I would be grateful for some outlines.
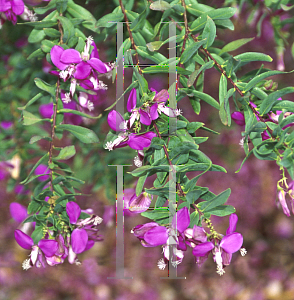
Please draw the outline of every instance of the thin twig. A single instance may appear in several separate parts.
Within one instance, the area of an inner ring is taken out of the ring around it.
[[[54,103],[53,121],[52,123],[51,136],[51,140],[49,148],[49,165],[52,164],[52,160],[54,144],[55,131],[56,125],[57,106],[58,102],[60,86],[60,80],[58,77],[57,84],[55,98],[56,99],[56,103]],[[50,167],[50,173],[51,189],[53,193],[53,171]]]
[[[175,170],[173,165],[169,157],[168,151],[165,145],[163,147],[165,154],[173,173],[176,173],[176,170]],[[180,197],[184,197],[185,195],[184,191],[183,191],[181,186],[180,183],[177,183],[177,187],[180,193]],[[157,126],[155,122],[153,120],[153,125],[159,138],[162,139],[161,135]]]
[[[123,13],[129,35],[133,49],[135,50],[136,64],[138,67],[139,73],[142,74],[142,71],[139,66],[139,57],[134,40],[132,33],[132,31],[130,29],[129,23],[124,6],[123,5],[122,0],[119,0],[120,5]]]

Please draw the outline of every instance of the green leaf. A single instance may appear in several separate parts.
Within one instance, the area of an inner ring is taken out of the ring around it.
[[[242,46],[246,44],[254,39],[254,37],[252,38],[245,38],[236,40],[231,42],[224,46],[218,54],[219,55],[220,55],[226,52],[230,52],[236,50]]]
[[[214,208],[225,203],[229,197],[231,193],[231,189],[228,189],[226,190],[210,200],[202,202],[198,204],[199,207],[202,212],[206,212],[210,211]]]
[[[49,53],[51,51],[52,47],[56,45],[57,44],[53,42],[50,40],[46,40],[46,39],[42,41],[41,44],[41,48],[45,53]]]
[[[43,29],[45,34],[50,37],[53,38],[59,38],[61,34],[60,33],[59,31],[53,28],[45,28]]]
[[[31,201],[29,205],[28,206],[28,214],[32,214],[37,212],[41,209],[42,205],[40,202],[35,201]]]
[[[72,157],[76,154],[75,146],[73,145],[69,146],[67,146],[63,148],[62,149],[58,155],[58,156],[53,159],[57,160],[66,160]]]
[[[31,43],[37,43],[41,42],[46,35],[44,31],[39,29],[33,29],[30,34],[28,38],[28,42]]]
[[[46,153],[43,157],[38,160],[38,161],[34,166],[30,172],[26,179],[19,183],[22,184],[26,184],[28,180],[38,166],[43,163],[47,162],[49,157],[49,153]]]
[[[99,114],[101,115],[95,117],[79,111],[70,109],[61,109],[56,112],[58,113],[69,113],[77,115],[91,119],[97,119],[101,118],[102,114]]]
[[[180,60],[182,64],[186,62],[197,52],[200,47],[206,43],[207,43],[207,40],[200,40],[202,41],[195,42],[190,45],[190,46],[185,49],[180,58]]]
[[[29,55],[27,59],[28,60],[35,58],[41,59],[42,58],[46,55],[45,54],[41,49],[38,49],[36,50]]]
[[[48,4],[48,5],[41,7],[35,7],[33,8],[36,13],[39,14],[43,14],[47,12],[47,11],[56,7],[56,4],[57,0],[51,0]]]
[[[164,60],[166,60],[166,57],[160,53],[154,52],[149,51],[147,47],[139,46],[137,46],[136,49],[139,55],[143,57],[151,60],[158,64],[162,62]]]
[[[168,2],[161,0],[157,0],[159,1],[153,1],[155,2],[151,3],[150,8],[152,10],[160,11],[164,11],[171,8],[171,6]]]
[[[56,129],[61,130],[66,130],[70,132],[83,143],[98,143],[99,141],[99,140],[96,134],[91,130],[90,129],[75,125],[66,124],[62,124],[60,125],[56,125]]]
[[[153,52],[158,50],[162,47],[161,46],[165,44],[165,41],[154,41],[152,42],[151,42],[147,44],[146,45],[149,51]]]
[[[214,65],[214,61],[211,60],[209,61],[203,65],[202,65],[200,69],[196,70],[190,75],[188,79],[187,86],[190,87],[193,85],[197,77],[200,73],[206,71],[204,70],[209,69],[213,67]]]
[[[199,220],[199,215],[198,211],[195,211],[191,213],[190,217],[190,221],[189,228],[193,228],[195,224],[197,226],[198,226]]]
[[[219,110],[219,103],[213,98],[209,95],[195,90],[191,91],[190,93],[204,101],[215,108]],[[189,94],[188,95],[189,97]]]
[[[236,211],[234,207],[230,205],[220,205],[210,210],[206,210],[206,213],[217,216],[222,217],[229,215],[230,215]]]
[[[139,15],[132,23],[130,27],[130,30],[133,31],[137,31],[142,29],[143,28],[146,21],[146,18],[148,14],[148,12],[147,5],[146,7]]]
[[[62,25],[63,33],[63,43],[67,44],[70,39],[75,35],[75,30],[73,25],[69,19],[65,17],[59,16],[58,18]]]
[[[195,201],[199,199],[200,195],[202,194],[202,190],[198,189],[190,191],[186,194],[186,198],[189,204],[194,204]]]
[[[83,19],[89,21],[86,23],[87,22],[83,22],[83,26],[95,32],[97,29],[96,25],[95,27],[96,20],[92,14],[86,9],[81,6],[74,3],[73,0],[69,0],[68,3],[67,12],[71,14],[74,18],[78,18]]]
[[[244,92],[246,92],[253,88],[256,84],[268,77],[281,74],[289,73],[291,72],[275,71],[267,71],[269,72],[265,72],[255,77],[251,80],[249,81],[245,87]]]
[[[247,52],[235,56],[233,57],[237,60],[240,60],[242,64],[245,64],[254,61],[259,61],[272,62],[273,60],[270,56],[262,53],[254,52]]]
[[[291,115],[287,117],[281,121],[279,125],[280,125],[281,129],[282,128],[285,126],[290,124],[294,122],[294,115]]]
[[[145,175],[139,178],[136,186],[136,196],[138,196],[142,193],[143,187],[148,176],[148,174]]]
[[[123,13],[121,12],[117,13],[113,13],[107,14],[102,17],[97,21],[96,26],[97,28],[102,27],[110,27],[114,25],[119,21],[122,21],[124,17]]]
[[[140,74],[137,68],[137,67],[134,68],[135,76],[137,78],[139,85],[139,90],[141,95],[143,95],[143,94],[148,92],[148,83],[146,79]]]
[[[35,245],[37,245],[39,241],[43,238],[43,226],[36,226],[35,229],[31,235],[31,237],[33,240]]]
[[[279,98],[286,94],[294,92],[294,87],[289,87],[276,91],[267,96],[262,102],[259,110],[260,114],[260,115],[264,115],[268,113],[271,109],[274,104],[277,100]]]
[[[23,125],[30,125],[38,122],[50,120],[51,119],[43,119],[38,117],[27,111],[23,110]]]
[[[228,19],[232,17],[235,13],[236,12],[236,8],[221,8],[219,9],[211,10],[205,13],[203,13],[191,24],[190,29],[193,33],[193,31],[198,31],[202,29],[204,27],[207,20],[207,16],[214,20],[219,20]]]
[[[49,28],[53,27],[57,25],[57,21],[55,20],[44,20],[40,21],[29,22],[21,23],[16,23],[19,25],[27,25],[35,27],[35,29],[38,29]]]
[[[212,19],[208,16],[207,17],[207,21],[202,34],[202,39],[206,39],[206,43],[202,46],[206,49],[212,45],[215,39],[216,35],[216,28],[215,24]]]
[[[75,50],[79,51],[81,54],[84,49],[86,43],[85,42],[83,38],[79,37],[78,38],[78,42],[75,48]]]
[[[34,136],[30,139],[29,144],[32,144],[42,139],[49,141],[52,141],[52,138],[47,136]]]
[[[142,70],[143,73],[149,74],[166,73],[176,73],[183,75],[190,75],[191,73],[191,71],[186,70],[180,67],[171,65],[166,66],[160,65],[156,65],[158,66],[153,66],[147,67]]]
[[[56,9],[59,13],[60,14],[64,13],[67,8],[67,6],[68,0],[57,0],[56,7]]]
[[[39,78],[35,78],[34,80],[37,87],[42,90],[46,91],[48,93],[55,99],[55,85],[51,85]]]

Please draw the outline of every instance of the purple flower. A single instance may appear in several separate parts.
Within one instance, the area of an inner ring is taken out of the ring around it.
[[[9,129],[13,126],[13,122],[9,121],[2,121],[0,124],[1,127],[5,130]]]
[[[238,111],[237,112],[233,112],[231,115],[231,117],[236,124],[240,126],[244,126],[245,124],[245,118],[243,113]]]
[[[40,105],[39,109],[39,113],[40,113],[42,117],[47,118],[51,118],[51,117],[53,114],[53,102],[46,104],[44,104]]]
[[[50,53],[52,62],[57,68],[61,70],[59,73],[59,77],[65,81],[71,78],[70,97],[72,98],[74,94],[76,85],[78,80],[82,87],[89,89],[99,90],[100,89],[107,89],[104,83],[98,79],[98,75],[110,72],[113,68],[112,64],[103,63],[99,58],[98,52],[95,44],[92,37],[88,37],[86,41],[86,45],[82,54],[74,49],[68,49],[64,50],[61,46],[56,45],[52,48]],[[90,46],[93,46],[94,48],[91,54],[89,54]]]
[[[0,12],[3,12],[8,20],[12,22],[15,25],[17,21],[17,17],[15,16],[23,14],[24,10],[24,5],[23,0],[0,0]]]
[[[26,234],[21,231],[17,229],[16,231],[15,229],[15,238],[18,244],[23,248],[29,250],[31,250],[30,258],[25,260],[22,265],[23,269],[27,270],[33,266],[39,267],[43,266],[44,268],[46,265],[46,259],[52,257],[56,252],[58,248],[58,242],[54,240],[46,239],[41,239],[36,246],[35,244],[34,246],[34,242],[32,238]]]
[[[128,145],[133,149],[138,150],[142,150],[150,146],[152,138],[156,136],[156,133],[150,131],[143,134],[129,133],[126,128],[126,123],[124,119],[118,111],[112,110],[108,116],[108,123],[111,129],[115,131],[120,131],[119,135],[114,141],[106,143],[105,148],[110,151],[116,148],[124,147]]]
[[[20,204],[16,202],[12,202],[10,205],[10,213],[12,217],[16,222],[20,223],[24,221],[27,217],[28,216],[27,212],[27,208]]]
[[[143,192],[138,196],[135,194],[131,197],[127,206],[128,206],[129,210],[130,211],[134,213],[141,213],[147,210],[149,207],[151,203],[153,196],[151,199],[148,194],[149,193]]]
[[[45,181],[50,177],[46,174],[50,174],[50,170],[49,169],[46,165],[42,164],[41,164],[35,169],[34,173],[37,175],[40,175],[44,174],[44,176],[42,176],[38,177],[38,180],[41,181]]]
[[[97,225],[102,222],[102,218],[92,214],[89,218],[83,219],[79,219],[81,212],[79,205],[72,201],[67,203],[66,207],[66,211],[68,215],[71,224],[75,224],[78,228],[75,228],[71,234],[71,236],[68,240],[69,247],[68,252],[68,259],[70,263],[78,263],[77,254],[81,253],[93,247],[94,243],[99,240],[98,233]]]
[[[153,247],[166,244],[168,237],[168,230],[165,226],[161,226],[155,222],[150,222],[145,224],[134,227],[131,232],[140,240],[142,245],[145,247]]]

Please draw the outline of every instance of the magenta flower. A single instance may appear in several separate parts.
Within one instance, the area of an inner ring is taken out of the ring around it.
[[[231,115],[232,120],[238,125],[240,126],[244,126],[245,124],[245,118],[243,113],[238,111],[237,112],[233,112]]]
[[[50,174],[50,170],[49,170],[48,166],[44,165],[45,164],[40,164],[35,170],[34,172],[36,175],[40,175],[44,174],[44,176],[41,176],[37,178],[40,181],[45,181],[50,177],[46,174]]]
[[[72,98],[74,94],[76,86],[78,80],[81,86],[87,89],[92,89],[97,90],[102,89],[106,89],[105,84],[101,81],[98,80],[98,75],[106,73],[112,70],[114,66],[111,64],[103,63],[99,58],[98,52],[95,44],[92,37],[88,37],[86,41],[86,45],[82,54],[74,49],[68,49],[64,50],[61,46],[56,45],[52,48],[50,53],[53,64],[61,71],[58,73],[60,78],[61,78],[65,81],[71,78],[70,97]],[[93,51],[89,55],[90,46],[94,47]]]
[[[168,230],[165,226],[161,226],[155,222],[150,222],[145,224],[134,227],[131,232],[140,240],[142,245],[145,247],[153,247],[166,244],[168,237]]]
[[[124,119],[119,112],[112,110],[108,115],[108,123],[111,129],[115,131],[120,131],[119,135],[114,141],[106,143],[105,148],[110,151],[116,148],[124,147],[128,145],[133,149],[138,150],[142,150],[150,146],[152,138],[156,136],[156,133],[150,131],[143,134],[137,134],[128,132],[126,128],[126,123]]]
[[[9,129],[13,126],[13,122],[9,121],[3,121],[0,123],[0,127],[4,129],[5,130]]]
[[[51,257],[54,255],[58,248],[58,242],[54,240],[46,239],[41,239],[36,246],[35,244],[34,246],[34,242],[32,238],[26,234],[21,231],[17,229],[16,231],[15,229],[15,238],[18,244],[23,248],[29,250],[31,250],[30,258],[25,260],[22,265],[23,269],[27,270],[33,266],[39,267],[43,266],[44,268],[46,265],[46,259]]]
[[[74,263],[78,263],[77,254],[81,253],[89,249],[94,246],[95,241],[102,239],[97,236],[98,232],[97,225],[102,222],[102,218],[95,215],[90,216],[89,218],[83,219],[79,219],[81,212],[79,205],[72,201],[67,203],[66,207],[66,211],[68,215],[71,224],[75,224],[78,228],[75,228],[71,234],[71,236],[68,240],[69,247],[68,252],[68,260],[71,264]]]
[[[131,197],[128,204],[127,204],[129,211],[130,211],[134,213],[141,213],[147,210],[149,207],[151,203],[153,197],[151,195],[151,199],[148,194],[149,193],[143,192],[138,196],[136,196],[136,193]]]
[[[24,221],[27,217],[28,216],[27,212],[27,208],[19,203],[15,202],[12,202],[10,205],[10,213],[12,217],[16,222],[20,223]]]
[[[23,0],[0,0],[0,12],[3,12],[7,19],[13,23],[15,25],[17,21],[17,17],[15,16],[23,14],[24,10],[24,5]]]

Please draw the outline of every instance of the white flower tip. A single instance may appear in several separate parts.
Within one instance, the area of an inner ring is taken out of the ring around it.
[[[65,93],[65,97],[61,99],[63,100],[62,101],[66,104],[70,102],[71,102],[70,93]]]
[[[137,155],[134,159],[134,163],[136,167],[141,167],[142,166],[142,162]]]
[[[162,258],[159,260],[158,261],[157,265],[160,270],[164,270],[167,264],[165,262],[163,258]]]
[[[94,110],[94,106],[92,102],[90,101],[87,102],[87,107],[89,111],[90,111]]]
[[[240,140],[239,145],[242,147],[240,148],[244,148],[244,143],[245,137],[244,137]]]
[[[106,148],[107,150],[112,151],[113,149],[113,143],[111,142],[107,142],[105,146],[105,150]]]
[[[241,248],[240,251],[241,256],[245,256],[247,254],[247,250],[245,248]]]
[[[23,270],[27,270],[31,268],[32,267],[30,263],[30,259],[26,259],[25,261],[24,259],[24,263],[23,261],[22,266]]]
[[[216,273],[220,275],[221,277],[225,272],[222,266],[219,265],[218,264]]]
[[[103,219],[101,217],[97,216],[94,218],[93,224],[95,225],[95,226],[102,223]]]

